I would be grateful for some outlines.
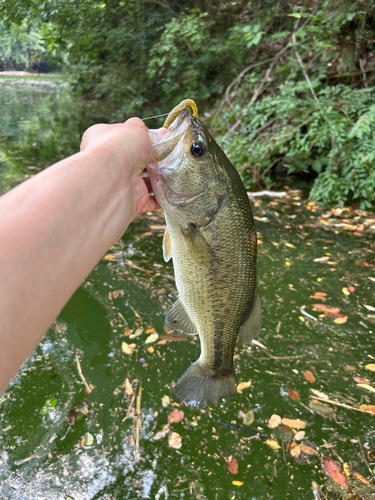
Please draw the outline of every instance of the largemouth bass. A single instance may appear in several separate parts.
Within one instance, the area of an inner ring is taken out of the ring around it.
[[[179,379],[174,388],[175,395],[191,405],[199,405],[215,401],[219,398],[236,395],[236,384],[233,357],[237,336],[242,343],[247,343],[257,336],[261,327],[261,309],[256,280],[256,232],[249,199],[240,177],[236,170],[199,118],[194,101],[186,100],[172,110],[164,125],[164,131],[149,131],[154,143],[154,158],[148,166],[153,191],[160,205],[165,210],[166,228],[163,240],[163,252],[165,261],[173,259],[178,298],[166,317],[166,324],[180,333],[200,336],[201,356]]]

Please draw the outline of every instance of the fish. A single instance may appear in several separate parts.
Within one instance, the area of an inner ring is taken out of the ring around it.
[[[199,118],[197,106],[193,100],[186,99],[173,109],[168,116],[162,129],[149,131],[154,151],[153,158],[147,166],[153,193],[165,213],[166,227],[163,239],[163,256],[166,263],[172,258],[173,262],[178,298],[166,316],[165,323],[179,333],[189,336],[199,335],[201,351],[199,358],[183,374],[173,387],[175,395],[191,406],[205,405],[221,398],[236,396],[237,392],[233,358],[237,338],[245,345],[258,335],[261,329],[261,307],[256,278],[257,250],[257,236],[249,198],[237,171]]]

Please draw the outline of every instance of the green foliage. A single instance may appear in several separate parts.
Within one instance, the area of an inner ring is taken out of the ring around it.
[[[238,168],[247,187],[271,183],[273,170],[285,170],[288,174],[304,172],[317,176],[310,196],[323,204],[359,202],[362,207],[369,207],[374,201],[374,109],[373,87],[375,83],[375,0],[352,2],[348,0],[327,0],[297,5],[283,0],[251,0],[207,2],[202,0],[153,0],[134,2],[123,0],[87,0],[81,3],[70,0],[3,0],[1,10],[8,31],[26,21],[37,27],[50,54],[65,69],[78,93],[101,104],[102,113],[112,120],[122,120],[131,115],[146,116],[168,111],[183,98],[195,98],[201,110],[213,109],[211,125],[220,136],[225,148]]]
[[[0,22],[0,65],[5,70],[15,69],[20,70],[26,69],[36,60],[42,58],[46,51],[46,48],[43,42],[43,37],[41,31],[32,26],[25,19],[19,24],[12,24],[9,28]]]

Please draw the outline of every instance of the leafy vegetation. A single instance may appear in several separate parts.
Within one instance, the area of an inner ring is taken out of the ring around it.
[[[138,1],[94,0],[76,3],[71,0],[4,0],[1,9],[8,34],[16,26],[36,25],[43,38],[43,45],[52,57],[70,76],[77,92],[102,104],[109,119],[120,120],[135,114],[142,116],[166,112],[180,100],[190,97],[196,100],[201,110],[212,110],[205,115],[239,170],[248,188],[270,185],[275,171],[291,174],[306,172],[316,177],[310,197],[323,204],[359,203],[361,208],[370,208],[375,201],[375,104],[374,89],[375,53],[374,0],[355,2],[332,0],[288,3],[284,0],[247,1],[161,0]]]

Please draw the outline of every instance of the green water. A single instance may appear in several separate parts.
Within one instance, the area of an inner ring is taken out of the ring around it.
[[[260,241],[258,265],[259,287],[263,310],[263,329],[257,340],[264,346],[236,347],[237,382],[252,381],[237,397],[198,409],[188,408],[173,396],[172,385],[199,354],[199,342],[164,339],[164,315],[176,297],[172,264],[163,262],[161,248],[164,221],[160,213],[140,216],[104,260],[100,262],[77,291],[3,395],[0,406],[0,498],[9,499],[180,499],[313,499],[312,482],[316,481],[327,498],[375,498],[375,487],[349,477],[354,497],[327,477],[320,462],[323,455],[346,463],[371,482],[375,463],[375,416],[329,403],[318,411],[309,407],[311,388],[346,406],[375,405],[375,393],[358,385],[354,377],[365,379],[375,388],[375,373],[364,367],[375,362],[374,334],[375,314],[375,267],[362,267],[364,263],[374,265],[374,218],[371,214],[344,212],[341,217],[314,209],[297,191],[280,200],[261,199],[254,207]],[[0,187],[4,191],[53,162],[77,150],[83,129],[98,119],[98,113],[70,98],[69,89],[57,82],[37,83],[8,79],[0,83],[1,129]],[[286,426],[272,429],[266,425],[272,414],[305,421],[305,444],[316,449],[316,455],[299,455],[298,463],[287,450],[293,434]],[[135,411],[128,412],[131,397],[125,393],[124,382],[127,377],[137,389],[143,384],[140,404],[142,421],[137,456],[135,442]],[[167,423],[173,408],[185,411],[182,422],[170,424],[170,430],[181,435],[182,448],[170,448],[167,436],[157,441],[150,438]],[[281,448],[272,450],[264,439],[216,423],[213,418],[262,432],[275,440]],[[349,317],[344,325],[335,323],[333,318],[324,317],[311,306],[318,303],[333,306]],[[236,476],[228,471],[224,457],[235,456],[239,466]],[[88,395],[78,373],[76,353],[87,383],[96,387]],[[145,343],[153,328],[159,335],[160,344]],[[135,343],[133,355],[122,352],[122,342]],[[246,427],[242,417],[251,410],[255,420]],[[308,382],[303,373],[310,369],[316,382]],[[326,292],[326,300],[311,298],[315,292]],[[298,391],[300,399],[292,400],[287,389]],[[140,335],[134,338],[123,336],[126,329]],[[90,446],[81,441],[89,433]],[[317,320],[302,315],[301,308]],[[313,262],[320,257],[328,257],[327,261]]]

